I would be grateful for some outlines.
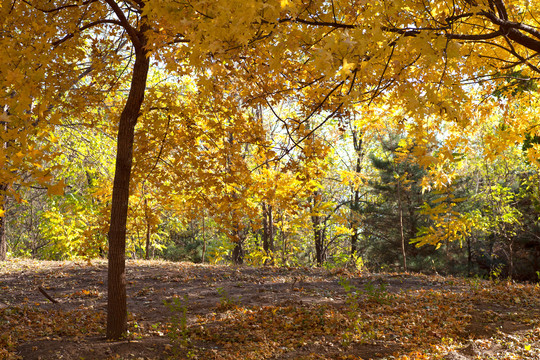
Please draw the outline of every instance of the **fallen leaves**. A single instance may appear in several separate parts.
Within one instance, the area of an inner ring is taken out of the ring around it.
[[[184,263],[148,262],[138,261],[128,264],[128,277],[135,280],[131,288],[128,343],[121,358],[130,358],[134,346],[143,346],[150,338],[156,345],[149,358],[236,359],[377,359],[440,359],[452,351],[469,359],[540,359],[540,287],[532,284],[407,274],[363,274],[342,272],[334,273],[320,269],[238,268],[233,271],[226,267],[193,265]],[[17,359],[17,352],[21,345],[36,346],[42,351],[41,344],[73,344],[71,355],[64,355],[64,359],[80,359],[74,355],[82,342],[89,349],[104,332],[105,316],[104,308],[105,290],[99,279],[103,277],[103,264],[98,261],[91,267],[49,262],[24,261],[0,264],[0,277],[8,286],[0,283],[0,300],[5,306],[0,307],[0,359]],[[186,295],[179,312],[171,312],[162,306],[163,300],[173,300],[172,294]],[[50,294],[62,300],[62,305],[50,304],[34,287],[42,283]],[[86,359],[106,359],[114,355],[97,351]],[[175,330],[172,323],[173,315],[183,327]],[[350,285],[347,290],[338,282],[345,277]],[[161,313],[159,318],[149,312]]]

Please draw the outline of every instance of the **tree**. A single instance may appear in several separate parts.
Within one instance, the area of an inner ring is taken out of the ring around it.
[[[125,103],[121,107],[118,124],[115,173],[113,185],[111,215],[109,234],[108,308],[107,327],[107,338],[116,339],[125,333],[127,324],[125,262],[126,231],[135,131],[139,118],[144,115],[142,111],[150,68],[151,57],[153,50],[157,60],[161,60],[160,56],[171,56],[171,52],[179,51],[168,59],[168,64],[174,63],[179,56],[192,56],[194,63],[198,61],[196,52],[206,57],[206,46],[199,44],[194,45],[195,53],[190,53],[176,43],[201,42],[204,34],[208,34],[207,29],[202,29],[199,34],[191,32],[191,40],[184,36],[185,32],[173,26],[160,30],[167,21],[164,15],[168,15],[164,6],[140,1],[133,3],[118,2],[111,0],[103,3],[91,0],[81,3],[62,3],[52,4],[38,2],[18,3],[8,8],[2,6],[2,11],[13,20],[15,14],[30,15],[42,22],[44,37],[34,41],[28,40],[33,45],[41,40],[40,47],[53,46],[48,59],[33,55],[38,64],[55,64],[48,69],[47,76],[51,77],[61,70],[74,75],[67,79],[58,78],[53,84],[60,83],[64,111],[75,108],[77,112],[82,108],[92,105],[89,95],[98,93],[92,81],[81,84],[71,93],[65,93],[74,80],[90,74],[101,83],[109,85],[108,94],[119,87],[118,69],[125,65],[120,60],[120,55],[128,55],[132,65],[130,78],[126,80],[129,90]],[[189,6],[180,5],[174,9],[192,23],[206,16]],[[59,98],[40,94],[39,99],[43,98],[52,105],[45,105],[46,116],[50,118],[58,107]],[[216,4],[219,9],[226,10],[225,15],[232,17],[234,8],[224,4]],[[131,54],[126,54],[125,43],[130,43]],[[249,33],[238,27],[237,31],[244,36]],[[89,66],[82,68],[79,64],[89,62]],[[181,69],[176,62],[175,69],[181,73]],[[25,106],[21,112],[27,111],[31,106]],[[244,25],[251,27],[249,18]],[[216,24],[212,31],[223,24]],[[80,108],[75,107],[84,101]],[[12,80],[9,86],[15,86]],[[220,20],[227,22],[229,18]]]
[[[107,338],[118,338],[126,331],[127,321],[125,266],[126,230],[136,129],[141,119],[151,119],[150,113],[159,112],[151,131],[164,126],[169,115],[186,128],[199,109],[187,115],[171,94],[161,96],[157,91],[145,102],[152,62],[173,76],[193,75],[196,79],[196,93],[202,98],[221,93],[217,119],[209,129],[222,133],[214,139],[222,139],[228,130],[236,139],[227,150],[238,154],[241,145],[236,136],[250,132],[236,127],[220,129],[222,121],[237,116],[249,106],[262,105],[270,109],[280,102],[295,101],[297,111],[286,119],[276,115],[292,141],[285,154],[297,149],[311,149],[317,157],[325,151],[319,146],[304,146],[319,129],[345,109],[349,110],[362,103],[378,106],[392,104],[402,107],[400,117],[408,117],[410,138],[422,138],[429,121],[449,121],[466,128],[469,109],[460,109],[470,99],[462,83],[497,76],[503,66],[524,67],[524,77],[539,71],[533,62],[540,46],[536,20],[537,6],[531,7],[522,20],[508,10],[519,14],[525,4],[517,1],[507,8],[502,0],[475,1],[420,1],[367,3],[352,1],[285,1],[251,2],[223,0],[211,2],[204,0],[181,3],[170,1],[139,0],[127,2],[114,0],[53,3],[38,0],[3,5],[1,9],[4,53],[1,62],[9,65],[0,87],[4,109],[8,108],[13,137],[2,141],[12,141],[11,161],[22,163],[17,146],[27,155],[35,149],[25,139],[44,134],[48,126],[60,123],[65,116],[75,113],[92,124],[89,107],[101,108],[104,120],[118,119],[117,145],[109,235],[109,253]],[[220,189],[227,188],[233,212],[238,210],[237,196],[246,188],[244,183],[231,184],[237,179],[249,180],[249,176],[223,176]],[[201,159],[176,154],[185,149],[181,148],[170,152],[172,158],[185,159],[188,171],[199,172]],[[125,101],[110,100],[109,94],[119,93],[123,85],[130,89]],[[421,141],[416,154],[429,157],[425,141]],[[10,167],[2,167],[2,180],[12,177]],[[515,136],[532,126],[524,122],[516,130]],[[233,220],[237,232],[242,230],[239,221]],[[31,31],[21,31],[26,24],[31,24]],[[43,181],[52,181],[44,171]],[[253,132],[253,143],[261,142]],[[126,67],[132,69],[129,76],[123,71]]]
[[[0,261],[6,260],[7,254],[7,249],[6,226],[6,219],[5,214],[6,206],[5,208],[6,198],[5,193],[7,189],[7,184],[1,184],[0,187]]]
[[[371,192],[377,197],[377,201],[368,205],[364,210],[366,219],[364,223],[365,232],[372,243],[371,247],[378,248],[394,249],[385,253],[386,262],[395,262],[397,255],[396,250],[400,248],[402,267],[403,271],[407,271],[407,253],[411,251],[410,241],[416,237],[417,232],[422,224],[422,217],[417,213],[424,200],[421,191],[420,182],[424,174],[422,169],[415,162],[411,156],[404,156],[402,151],[399,147],[399,136],[391,134],[389,139],[381,139],[382,153],[377,156],[374,152],[370,156],[372,165],[378,172],[378,176],[370,181]]]

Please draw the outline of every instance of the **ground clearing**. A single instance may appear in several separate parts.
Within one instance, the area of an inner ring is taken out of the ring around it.
[[[129,322],[130,333],[125,341],[109,342],[103,339],[106,302],[106,261],[84,262],[53,262],[22,260],[11,260],[0,264],[0,359],[333,359],[540,359],[540,288],[536,285],[426,275],[352,273],[338,270],[234,267],[151,261],[129,261],[127,265]],[[52,303],[39,291],[39,287],[59,303]]]

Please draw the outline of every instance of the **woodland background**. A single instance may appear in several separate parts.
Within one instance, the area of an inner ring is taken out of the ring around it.
[[[338,267],[348,265],[375,270],[404,270],[486,276],[507,276],[522,280],[538,280],[540,268],[540,179],[538,175],[537,47],[540,40],[535,18],[537,6],[526,1],[398,2],[388,3],[294,1],[254,2],[247,13],[237,2],[169,4],[88,1],[78,5],[60,2],[2,2],[2,80],[1,185],[0,256],[57,259],[107,257],[111,212],[116,149],[125,149],[117,119],[132,107],[132,174],[128,175],[129,209],[124,228],[127,257],[261,265]],[[134,93],[139,58],[147,62],[139,112],[125,97]]]
[[[215,147],[214,170],[218,177],[242,177],[242,184],[231,184],[192,174],[188,181],[198,183],[191,194],[177,193],[178,187],[162,175],[161,164],[168,162],[160,151],[162,139],[154,139],[155,145],[139,155],[152,163],[153,172],[137,175],[141,178],[133,183],[128,228],[127,256],[133,259],[154,258],[199,262],[289,266],[322,266],[330,268],[352,266],[378,271],[410,270],[430,273],[511,277],[521,280],[537,280],[540,269],[540,230],[538,226],[539,187],[536,169],[525,158],[525,145],[519,143],[503,151],[505,156],[486,161],[479,143],[465,154],[459,153],[458,174],[447,192],[422,190],[422,182],[426,172],[414,157],[403,154],[399,146],[406,136],[391,127],[362,132],[362,140],[354,124],[334,124],[314,136],[325,150],[325,156],[298,161],[299,172],[286,162],[257,168],[257,150],[246,143],[239,152],[239,173],[228,175],[226,150]],[[66,185],[57,195],[48,187],[14,185],[17,196],[8,199],[4,214],[8,256],[53,260],[105,257],[107,252],[107,237],[114,154],[114,142],[111,135],[102,129],[71,125],[58,127],[53,151],[58,151],[52,163],[51,175]],[[449,215],[470,222],[470,228],[452,237],[445,233],[443,216]],[[262,123],[261,127],[276,149],[288,139],[270,123]],[[496,132],[499,125],[495,123],[484,126],[472,140],[477,143]],[[421,245],[435,228],[443,234],[436,244]],[[236,197],[229,195],[225,187],[235,187],[242,193]],[[237,228],[229,228],[233,220]]]

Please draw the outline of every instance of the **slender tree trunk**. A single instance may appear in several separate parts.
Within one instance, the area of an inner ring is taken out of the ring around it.
[[[135,61],[129,95],[120,118],[117,140],[117,148],[115,174],[113,186],[111,216],[109,235],[108,276],[108,297],[107,328],[106,335],[108,339],[120,339],[127,330],[127,315],[126,292],[125,265],[126,230],[129,196],[129,189],[133,156],[134,131],[140,112],[144,97],[149,66],[149,60],[147,52],[144,48],[146,40],[143,29],[139,34],[140,48],[135,48]]]
[[[203,213],[202,222],[202,237],[203,241],[202,258],[202,263],[206,262],[205,261],[205,257],[207,248],[207,245],[205,233],[205,217]]]
[[[360,193],[359,189],[353,189],[353,197],[351,207],[350,206],[351,212],[351,227],[352,233],[350,238],[351,246],[350,251],[351,259],[354,259],[358,250],[359,224],[359,220],[360,200]],[[359,168],[359,160],[357,160],[357,171]]]
[[[151,241],[151,227],[149,222],[147,222],[146,236],[145,253],[145,259],[148,260],[150,259]]]
[[[316,257],[316,265],[320,267],[324,263],[325,259],[324,238],[324,232],[322,219],[323,217],[319,215],[312,215],[311,218],[312,222],[312,226],[314,237]],[[315,208],[316,202],[316,198],[319,192],[315,192],[313,199],[313,208]]]
[[[6,191],[8,188],[8,184],[4,183],[0,183],[0,261],[6,260],[7,256],[7,249],[6,224],[6,214],[5,214],[7,198]],[[2,131],[8,131],[7,122],[0,122],[0,125],[2,125]],[[7,148],[8,144],[7,142],[1,142],[1,147],[5,149]]]
[[[271,259],[265,260],[264,265],[274,265],[274,242],[273,219],[272,206],[267,204],[263,202],[262,206],[263,218],[263,249],[267,255],[271,255]]]
[[[6,260],[7,256],[7,247],[6,226],[6,215],[4,212],[6,209],[6,202],[7,200],[5,192],[7,189],[7,184],[0,184],[0,213],[3,213],[3,215],[0,215],[0,261]]]
[[[358,246],[359,228],[358,214],[360,207],[360,197],[359,190],[355,189],[353,192],[353,198],[351,206],[351,225],[352,233],[350,238],[351,246],[350,251],[351,257],[355,256],[358,250]]]
[[[471,276],[472,268],[472,254],[471,245],[471,241],[470,237],[467,237],[467,270],[469,278]]]
[[[315,259],[317,266],[322,266],[322,265],[326,259],[324,246],[325,234],[324,228],[325,224],[323,222],[323,216],[312,214],[311,217],[311,224],[313,231],[313,239],[315,242]],[[313,193],[313,204],[311,210],[312,212],[316,208],[317,202],[317,198],[319,194],[318,190]]]
[[[399,178],[397,183],[398,197],[399,216],[400,224],[400,228],[401,242],[403,261],[403,271],[406,272],[407,270],[407,265],[406,248],[404,232],[403,217],[403,212],[401,194],[401,181]]]
[[[268,234],[268,229],[267,231],[268,226],[268,222],[266,214],[266,205],[263,201],[261,208],[262,206],[262,243],[263,251],[267,251],[268,245],[268,238],[267,240]]]
[[[269,234],[268,239],[268,250],[271,254],[271,258],[270,265],[274,265],[274,250],[275,252],[274,243],[274,232],[273,211],[273,207],[269,204],[267,208],[268,212],[268,230]]]
[[[350,250],[351,258],[355,255],[358,250],[359,222],[358,213],[360,210],[360,192],[357,186],[352,188],[353,191],[352,202],[350,207],[351,211],[351,224],[352,234],[350,239],[351,243],[351,248]],[[360,174],[362,170],[363,150],[363,138],[361,132],[360,135],[357,129],[353,129],[352,133],[353,137],[353,144],[356,155],[355,173]]]
[[[512,279],[513,279],[514,273],[514,238],[512,238],[509,242],[509,278]]]
[[[313,225],[314,225],[315,250],[316,250],[316,264],[319,268],[323,264],[325,260],[324,241],[324,232],[321,225],[320,218],[321,217],[316,217],[320,219],[316,219]]]
[[[144,202],[145,210],[146,228],[146,232],[145,255],[145,259],[148,260],[150,259],[151,241],[151,228],[149,212],[147,199],[145,198]]]

